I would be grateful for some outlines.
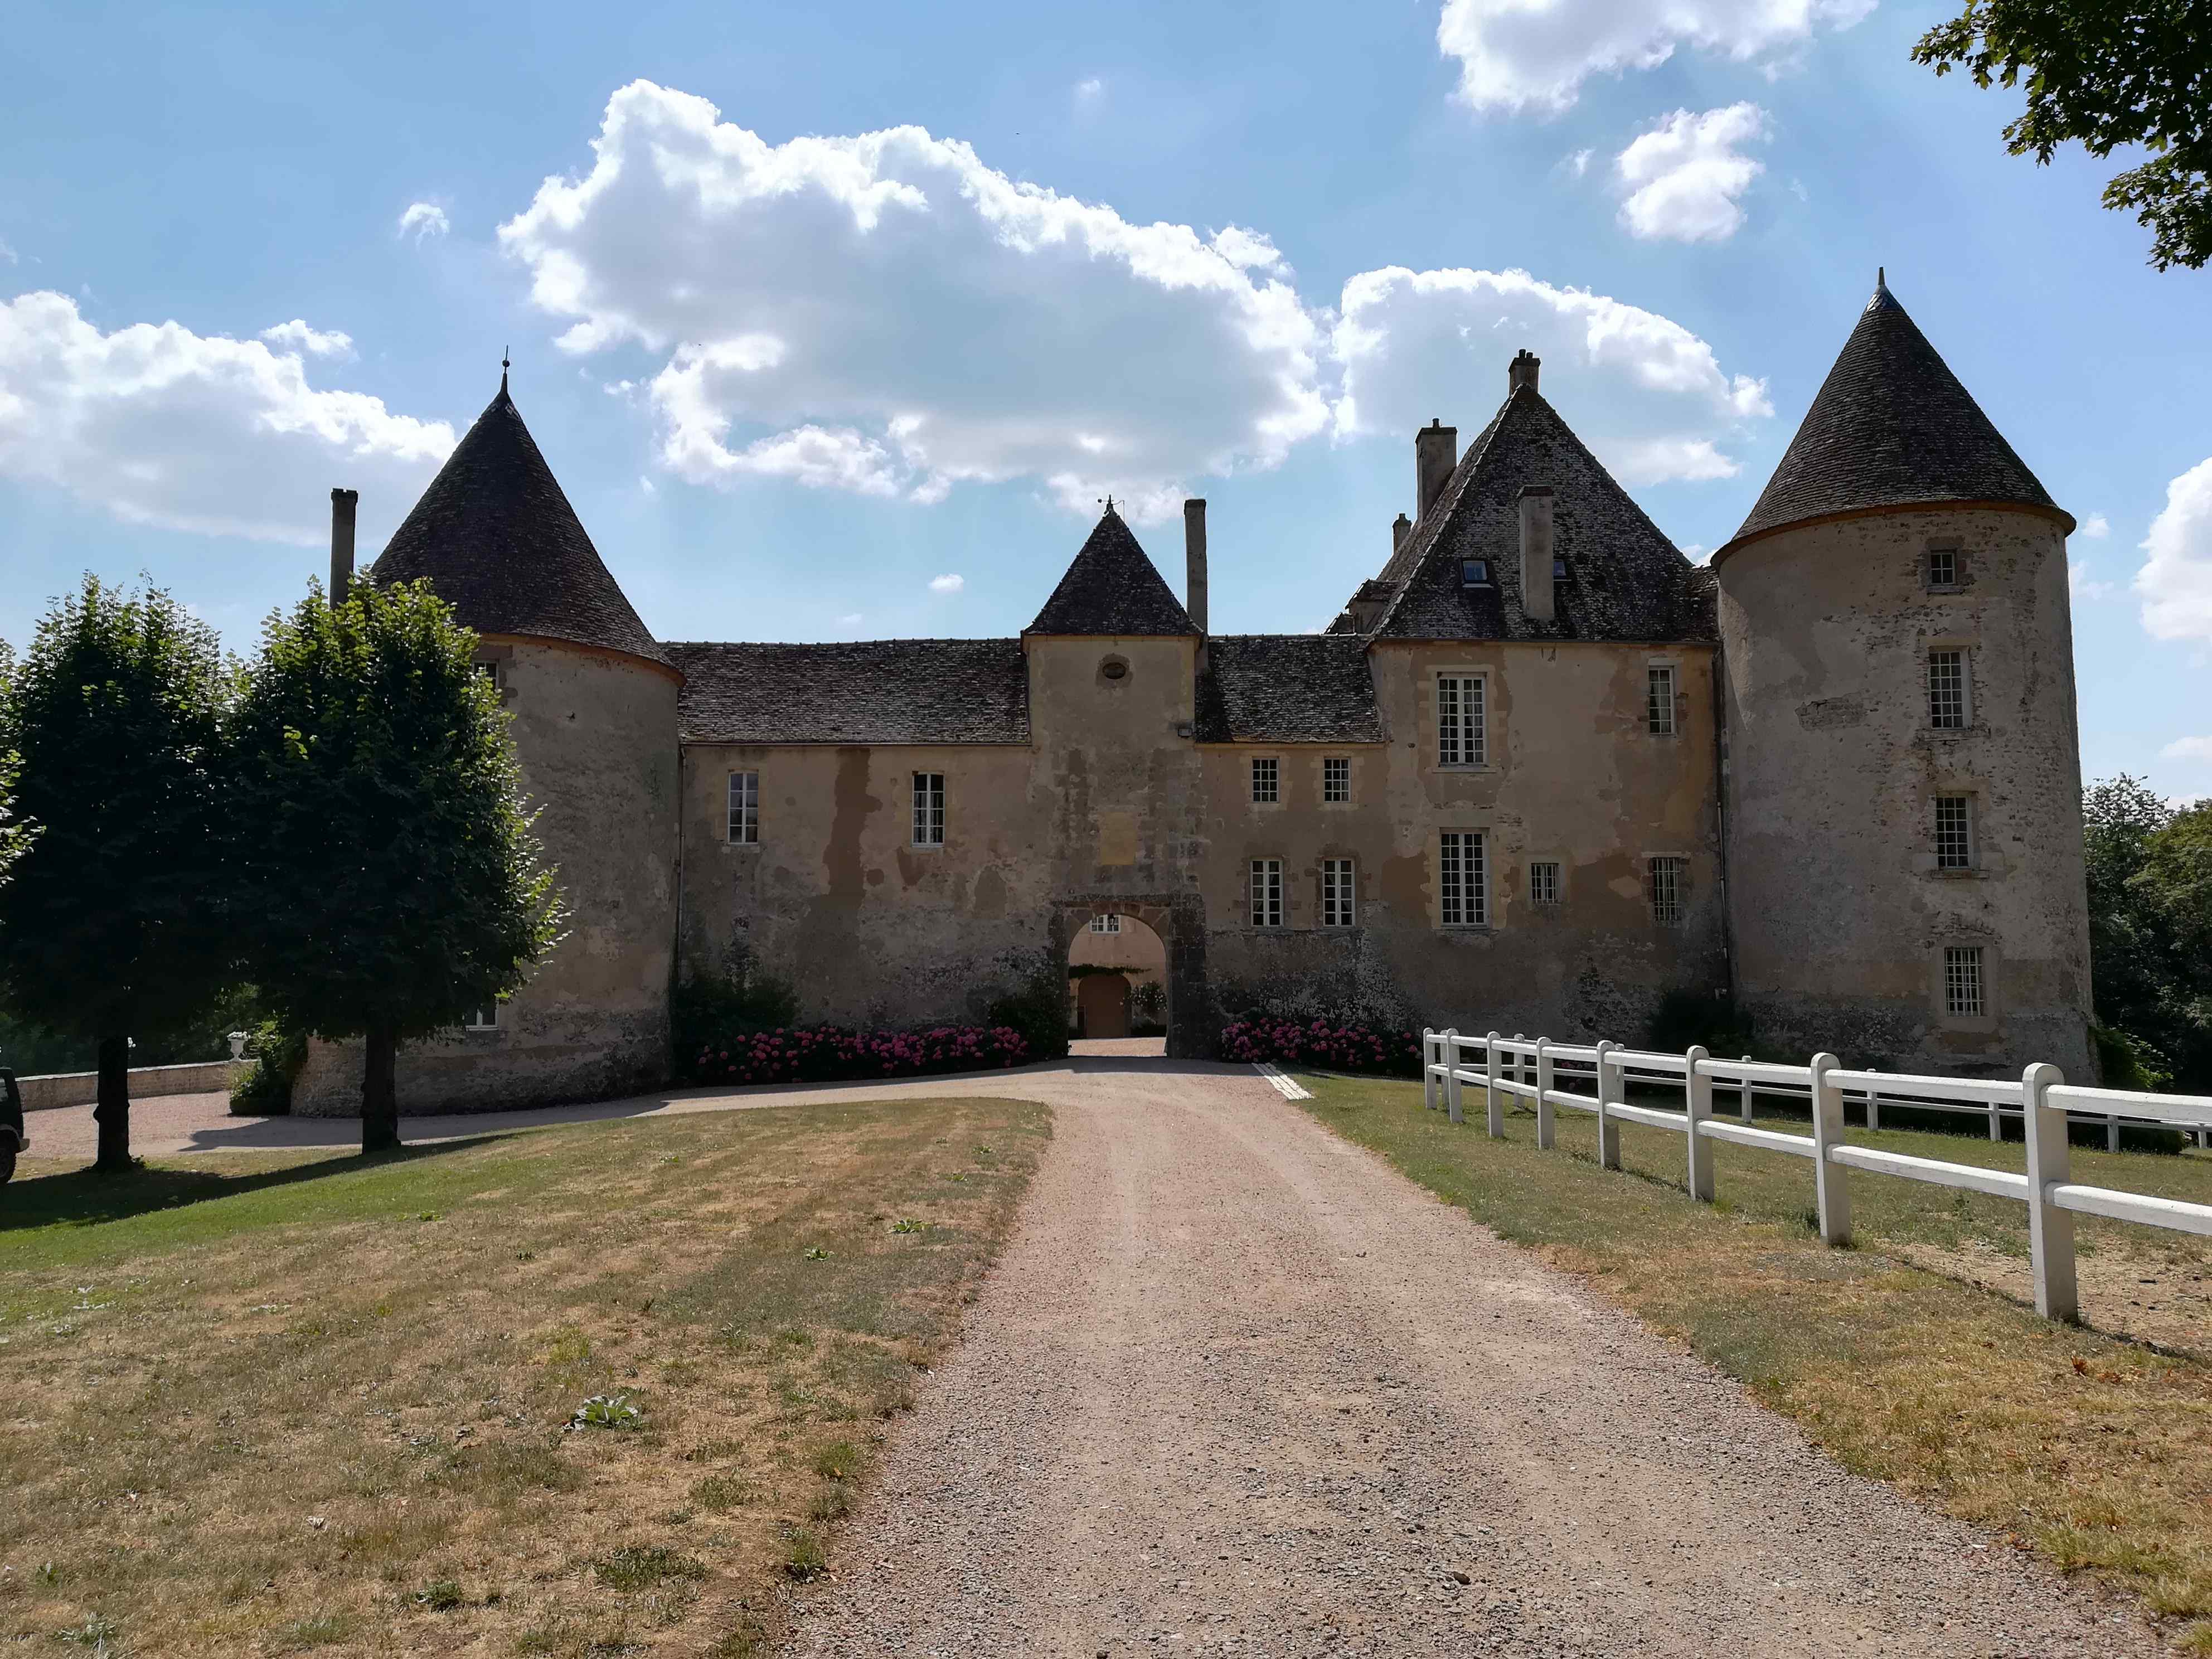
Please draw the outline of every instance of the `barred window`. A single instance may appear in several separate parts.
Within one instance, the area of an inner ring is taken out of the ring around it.
[[[1439,675],[1436,683],[1438,734],[1437,764],[1448,767],[1480,767],[1487,763],[1485,727],[1485,681],[1480,676]]]
[[[1323,759],[1322,796],[1324,803],[1346,803],[1351,799],[1350,762],[1348,757],[1327,757]]]
[[[1279,762],[1274,757],[1253,758],[1251,764],[1251,799],[1255,803],[1274,803],[1279,801]]]
[[[1676,730],[1675,705],[1675,669],[1671,665],[1651,665],[1647,668],[1647,727],[1650,735],[1674,735]]]
[[[1322,862],[1322,925],[1326,927],[1349,928],[1356,924],[1356,909],[1354,865],[1352,859],[1324,859]]]
[[[1255,927],[1281,927],[1284,924],[1282,861],[1274,858],[1251,860],[1249,883],[1251,925]]]
[[[1438,877],[1441,925],[1447,927],[1488,926],[1486,837],[1483,831],[1445,831],[1440,834]]]
[[[945,845],[946,793],[945,774],[918,772],[913,774],[913,817],[912,844],[918,847],[933,847]]]
[[[1935,801],[1935,829],[1936,866],[1940,870],[1966,870],[1972,866],[1971,802],[1968,797],[1937,797]]]
[[[1683,919],[1686,859],[1677,855],[1657,855],[1648,860],[1649,888],[1653,921],[1664,927],[1678,925]]]
[[[756,771],[732,771],[728,776],[728,840],[733,845],[754,845],[759,841],[759,774]]]
[[[477,1031],[498,1030],[500,1021],[500,1005],[495,1000],[471,1010],[465,1018],[465,1029]]]
[[[1983,1015],[1985,1007],[1983,972],[1983,948],[1979,946],[1946,946],[1944,952],[1944,989],[1946,1013],[1952,1016],[1973,1017]]]
[[[1954,588],[1958,586],[1958,551],[1954,547],[1937,546],[1929,548],[1927,556],[1927,586],[1937,590]]]
[[[1560,864],[1553,860],[1534,860],[1528,865],[1529,899],[1534,905],[1553,906],[1559,903],[1560,886]]]
[[[1102,913],[1093,916],[1089,923],[1090,932],[1101,934],[1119,934],[1122,930],[1121,915],[1116,913]]]
[[[1929,655],[1927,680],[1929,726],[1940,730],[1964,729],[1968,723],[1968,685],[1966,653],[1960,649],[1931,651]]]

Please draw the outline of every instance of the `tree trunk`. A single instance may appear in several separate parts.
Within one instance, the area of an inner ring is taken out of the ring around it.
[[[398,1148],[401,1145],[398,1121],[395,1070],[398,1035],[393,1024],[373,1022],[366,1032],[362,1117],[363,1153]]]
[[[134,1167],[130,1147],[130,1101],[129,1090],[130,1043],[127,1036],[100,1037],[97,1045],[97,1081],[94,1120],[97,1126],[97,1154],[94,1170],[112,1173],[127,1171]]]

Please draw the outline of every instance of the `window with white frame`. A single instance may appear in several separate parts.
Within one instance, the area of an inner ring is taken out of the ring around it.
[[[465,1021],[465,1029],[473,1031],[494,1030],[498,1029],[500,1021],[500,1004],[495,1000],[470,1011]]]
[[[1676,707],[1675,668],[1671,665],[1651,665],[1647,667],[1647,729],[1650,735],[1673,736],[1676,731]]]
[[[754,845],[759,842],[759,774],[756,771],[732,771],[728,776],[728,840],[732,845]]]
[[[1560,864],[1555,860],[1532,860],[1528,866],[1528,885],[1530,902],[1539,906],[1555,906],[1559,902],[1561,872]]]
[[[1954,1017],[1979,1017],[1985,1012],[1983,947],[1977,945],[1946,945],[1943,959],[1945,1013]]]
[[[1480,831],[1444,830],[1440,835],[1438,871],[1439,921],[1443,927],[1477,927],[1488,926],[1488,900],[1486,835]]]
[[[1280,927],[1284,926],[1284,907],[1282,861],[1278,859],[1260,859],[1250,860],[1249,880],[1249,915],[1253,927]]]
[[[1273,757],[1255,757],[1251,763],[1251,799],[1255,803],[1272,804],[1280,800],[1279,761]]]
[[[1348,803],[1351,798],[1351,763],[1348,757],[1324,757],[1322,763],[1322,799],[1325,803]]]
[[[1962,649],[1932,650],[1928,655],[1927,684],[1929,726],[1938,730],[1964,729],[1969,723],[1970,706],[1966,653]]]
[[[1954,589],[1959,586],[1959,551],[1955,546],[1938,544],[1929,548],[1926,564],[1926,585],[1929,589],[1939,591]]]
[[[1480,767],[1487,764],[1485,724],[1486,681],[1480,675],[1443,675],[1437,677],[1437,764],[1443,767]]]
[[[1324,927],[1346,928],[1356,925],[1355,872],[1353,860],[1332,858],[1321,860],[1322,924]]]
[[[1662,927],[1677,926],[1683,919],[1686,881],[1686,859],[1678,855],[1654,855],[1648,860],[1648,880],[1652,920]]]
[[[918,847],[935,847],[945,844],[945,775],[916,771],[913,775],[912,844]]]
[[[1935,799],[1935,838],[1936,866],[1939,870],[1959,871],[1972,869],[1973,862],[1972,801],[1967,796],[1942,796]]]
[[[1101,934],[1119,934],[1122,930],[1121,915],[1116,913],[1103,913],[1091,917],[1089,926],[1091,933]]]

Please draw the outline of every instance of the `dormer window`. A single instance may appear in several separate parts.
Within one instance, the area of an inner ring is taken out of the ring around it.
[[[1461,560],[1462,581],[1464,587],[1483,587],[1492,586],[1491,562],[1486,558],[1468,558]]]
[[[1568,574],[1567,562],[1563,556],[1554,556],[1553,562],[1553,577],[1555,583],[1566,579]]]

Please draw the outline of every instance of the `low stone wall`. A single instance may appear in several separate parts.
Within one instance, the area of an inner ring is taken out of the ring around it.
[[[226,1060],[133,1069],[129,1073],[131,1096],[135,1099],[160,1096],[224,1091],[233,1089],[252,1067],[252,1060]],[[97,1099],[97,1072],[22,1076],[17,1079],[26,1110],[93,1104]]]

